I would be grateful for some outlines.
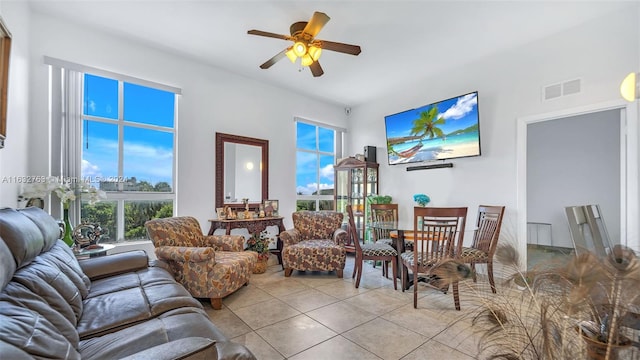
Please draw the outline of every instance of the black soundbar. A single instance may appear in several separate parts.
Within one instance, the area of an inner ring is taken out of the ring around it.
[[[447,168],[451,168],[453,167],[453,163],[440,163],[442,164],[425,165],[409,167],[406,168],[406,171],[423,170],[428,169]]]

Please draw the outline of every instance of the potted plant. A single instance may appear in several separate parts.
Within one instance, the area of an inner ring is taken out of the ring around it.
[[[387,195],[383,195],[371,194],[367,196],[366,200],[367,204],[390,204],[392,200],[392,197]]]
[[[247,242],[247,250],[256,252],[258,255],[258,260],[254,269],[252,273],[258,274],[266,272],[267,267],[267,263],[269,256],[269,246],[273,240],[270,236],[266,230],[259,233],[254,233],[251,237]]]
[[[480,332],[479,358],[558,359],[573,359],[582,354],[582,358],[615,360],[622,357],[621,351],[632,344],[627,335],[629,325],[636,327],[637,307],[640,303],[640,262],[631,249],[617,245],[607,257],[601,258],[590,252],[583,253],[562,264],[538,268],[534,271],[521,272],[517,253],[511,245],[502,245],[496,251],[496,260],[517,270],[507,280],[523,287],[524,291],[517,291],[507,286],[496,296],[479,294],[479,311],[473,315],[473,326]]]

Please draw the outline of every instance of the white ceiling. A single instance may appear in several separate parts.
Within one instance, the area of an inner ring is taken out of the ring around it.
[[[93,0],[71,1],[49,0],[30,0],[31,10],[96,28],[218,67],[241,75],[345,106],[355,106],[393,92],[402,91],[407,85],[436,73],[442,73],[502,50],[539,39],[610,12],[636,5],[628,1],[470,1],[278,1],[256,0],[249,1],[189,0],[156,1],[146,0],[113,1]],[[289,41],[249,35],[247,30],[254,29],[281,34],[289,34],[289,27],[293,22],[308,21],[314,11],[325,12],[331,19],[318,35],[318,39],[361,45],[362,52],[358,57],[325,50],[319,60],[326,74],[315,79],[308,69],[301,70],[285,58],[266,71],[258,66],[289,45]]]

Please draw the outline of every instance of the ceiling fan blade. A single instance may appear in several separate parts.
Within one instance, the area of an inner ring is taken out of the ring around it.
[[[314,61],[309,67],[314,77],[318,77],[323,75],[324,73],[324,72],[318,61]]]
[[[284,49],[284,50],[274,56],[261,65],[260,66],[261,69],[267,69],[283,58],[284,58],[286,53],[287,49]]]
[[[253,35],[275,38],[285,40],[294,40],[291,36],[262,31],[258,30],[250,30],[246,33]]]
[[[314,12],[314,13],[310,20],[304,28],[303,32],[309,35],[313,38],[318,34],[325,25],[331,18],[324,13],[320,12]]]
[[[313,42],[315,46],[315,44],[324,50],[334,51],[353,55],[357,55],[361,53],[361,49],[360,46],[328,41],[322,40],[317,40]]]

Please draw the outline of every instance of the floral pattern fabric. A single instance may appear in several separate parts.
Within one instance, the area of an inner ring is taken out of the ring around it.
[[[299,211],[292,214],[294,228],[281,233],[280,237],[283,242],[282,258],[284,267],[304,271],[331,271],[344,269],[346,260],[346,251],[344,246],[348,232],[342,229],[343,213],[331,211]]]
[[[181,283],[193,297],[215,299],[222,298],[232,293],[248,282],[257,260],[257,253],[242,251],[243,237],[235,235],[204,236],[197,220],[192,217],[175,217],[150,220],[145,223],[148,235],[156,248],[156,254],[159,259],[167,262],[177,281]]]

